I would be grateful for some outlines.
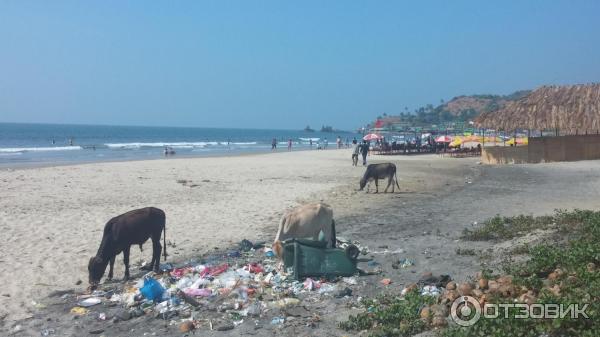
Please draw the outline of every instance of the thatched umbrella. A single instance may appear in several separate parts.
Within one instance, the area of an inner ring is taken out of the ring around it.
[[[509,103],[503,108],[496,111],[483,113],[475,121],[477,126],[508,131],[519,129],[548,130],[557,129],[567,133],[574,133],[600,130],[600,83],[579,85],[561,86],[542,86],[521,99]]]

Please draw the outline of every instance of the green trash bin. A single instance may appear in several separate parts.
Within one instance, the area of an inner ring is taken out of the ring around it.
[[[357,258],[360,252],[356,246],[350,245],[346,249],[332,248],[326,248],[327,242],[304,239],[290,239],[283,242],[284,251],[283,256],[284,265],[286,270],[292,267],[294,279],[299,280],[308,277],[320,277],[351,276],[357,274]]]

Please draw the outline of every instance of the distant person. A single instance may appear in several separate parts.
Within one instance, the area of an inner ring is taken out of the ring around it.
[[[230,145],[231,141],[230,143],[230,138],[228,138],[227,145],[230,150]]]
[[[326,137],[324,139],[324,144],[323,148],[326,149],[327,149],[328,145],[328,141]]]
[[[274,138],[272,140],[272,151],[276,151],[277,144],[277,140],[278,139]]]
[[[52,145],[55,145],[55,139],[52,139]]]
[[[288,151],[291,151],[292,149],[292,139],[290,139],[292,138],[288,139]]]
[[[358,156],[360,152],[360,146],[355,138],[352,142],[353,146],[352,156],[352,160],[353,166],[357,166],[358,158]]]
[[[350,142],[349,144],[349,139],[350,138],[346,137],[346,143],[345,141],[346,148],[349,148],[350,144],[349,146]]]
[[[312,139],[313,138],[309,139],[310,148],[312,149],[313,143]]]
[[[340,149],[341,147],[342,141],[340,136],[338,136],[336,140],[337,148]]]
[[[69,138],[69,145],[72,146],[73,146],[73,138],[71,138],[73,137]]]
[[[363,166],[366,166],[367,164],[367,155],[369,151],[369,143],[365,140],[363,140],[363,144],[360,147],[360,152],[362,156],[363,160]]]

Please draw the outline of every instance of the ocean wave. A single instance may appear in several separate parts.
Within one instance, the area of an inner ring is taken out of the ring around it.
[[[136,149],[146,147],[158,147],[187,148],[192,148],[210,146],[214,146],[219,145],[219,142],[156,142],[152,143],[138,142],[133,143],[109,143],[103,144],[107,147],[113,149]]]
[[[56,151],[63,151],[80,150],[83,148],[80,146],[65,146],[61,147],[42,147],[20,148],[0,148],[0,153],[14,153],[33,152]]]
[[[316,142],[320,140],[320,138],[299,138],[301,141],[306,142],[310,142],[312,140],[314,142]]]

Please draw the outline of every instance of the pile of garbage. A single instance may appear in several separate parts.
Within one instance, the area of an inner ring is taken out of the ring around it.
[[[229,330],[249,319],[256,325],[264,324],[281,325],[288,320],[302,318],[303,325],[314,326],[320,321],[320,317],[303,308],[302,301],[317,302],[321,296],[342,297],[352,295],[352,290],[345,285],[357,285],[356,277],[341,278],[332,280],[307,278],[303,280],[295,280],[283,270],[280,262],[270,249],[245,240],[240,243],[238,250],[212,255],[199,261],[191,260],[177,266],[169,264],[161,265],[162,274],[150,272],[118,289],[107,286],[90,294],[78,296],[78,304],[70,310],[73,315],[96,315],[98,320],[111,320],[116,322],[149,315],[180,325],[180,331],[185,332],[204,326],[212,330]],[[119,308],[111,314],[109,308]]]

